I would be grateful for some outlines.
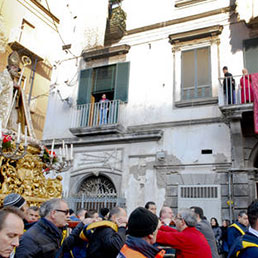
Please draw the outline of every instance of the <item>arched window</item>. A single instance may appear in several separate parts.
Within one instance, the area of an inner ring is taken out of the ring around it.
[[[86,178],[81,184],[79,190],[79,194],[83,194],[87,196],[96,197],[105,196],[109,196],[116,197],[117,195],[117,193],[114,185],[112,181],[106,177],[102,175],[98,176],[91,176]]]

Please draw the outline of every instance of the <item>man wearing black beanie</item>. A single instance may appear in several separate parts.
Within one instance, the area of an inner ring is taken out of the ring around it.
[[[118,258],[127,257],[127,258],[134,257],[138,257],[159,258],[164,256],[165,252],[164,250],[160,250],[152,245],[156,242],[156,236],[157,234],[159,221],[157,216],[148,210],[142,207],[139,207],[133,211],[130,215],[128,222],[128,236],[125,244],[122,248],[119,255],[117,256]]]

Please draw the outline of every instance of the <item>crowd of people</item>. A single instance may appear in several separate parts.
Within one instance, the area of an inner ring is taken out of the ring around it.
[[[239,212],[237,221],[231,224],[228,220],[224,220],[221,228],[216,218],[212,218],[208,221],[201,207],[181,208],[175,216],[171,207],[163,206],[158,214],[155,202],[149,202],[143,207],[136,208],[128,217],[125,209],[121,207],[115,207],[111,209],[104,208],[99,211],[80,209],[75,213],[68,206],[67,202],[62,199],[51,199],[43,203],[40,207],[32,206],[28,207],[24,198],[18,194],[13,193],[4,198],[3,207],[0,211],[0,257],[34,258],[56,258],[60,257],[71,258],[116,258],[145,257],[149,258],[172,257],[185,258],[244,257],[258,257],[258,199],[253,201],[249,206],[247,212],[243,211]]]

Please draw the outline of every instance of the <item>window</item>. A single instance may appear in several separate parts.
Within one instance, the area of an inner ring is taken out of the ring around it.
[[[181,56],[181,88],[182,86],[181,95],[182,93],[181,100],[187,100],[197,98],[211,97],[211,86],[210,51],[210,47],[204,47],[190,50],[182,51]]]
[[[219,58],[218,54],[220,41],[220,35],[223,29],[223,26],[218,25],[207,27],[190,31],[180,32],[169,35],[169,41],[172,46],[174,66],[173,76],[174,74],[174,101],[176,107],[183,107],[195,105],[205,105],[216,104],[217,100],[219,84],[218,79],[219,75],[218,71],[219,63]]]
[[[254,39],[245,40],[244,43],[244,58],[245,66],[248,70],[249,73],[257,73],[258,71],[258,38],[254,38]]]
[[[95,102],[98,102],[104,92],[109,100],[120,100],[127,103],[128,95],[129,69],[130,63],[128,62],[123,63],[118,63],[113,65],[105,66],[83,70],[81,71],[80,78],[77,103],[79,105],[83,104],[90,103],[93,97],[95,98]]]

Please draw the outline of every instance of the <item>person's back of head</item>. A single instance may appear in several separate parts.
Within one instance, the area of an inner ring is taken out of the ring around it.
[[[77,210],[76,215],[81,221],[86,217],[87,212],[84,208],[80,208],[82,209]]]
[[[257,199],[253,201],[248,207],[247,213],[249,222],[251,227],[256,230],[258,230],[258,199]]]
[[[127,216],[126,212],[123,208],[119,207],[115,207],[111,209],[109,213],[108,220],[109,220],[115,223],[119,226],[126,226],[127,222]]]
[[[180,212],[182,218],[185,222],[188,227],[195,227],[197,223],[196,217],[194,212],[190,209],[182,209]]]
[[[128,222],[128,233],[130,236],[142,238],[151,244],[155,243],[156,239],[156,232],[158,225],[158,217],[150,211],[145,208],[141,207],[138,207],[130,214]]]
[[[73,209],[69,209],[69,215],[71,216],[75,216],[75,213]]]
[[[93,219],[93,223],[94,222],[102,219],[98,217],[100,216],[99,215],[97,211],[98,210],[91,209],[89,210],[88,210],[85,216],[85,218],[92,218]]]
[[[101,208],[100,211],[100,217],[103,219],[107,219],[109,211],[109,209],[107,208]]]

